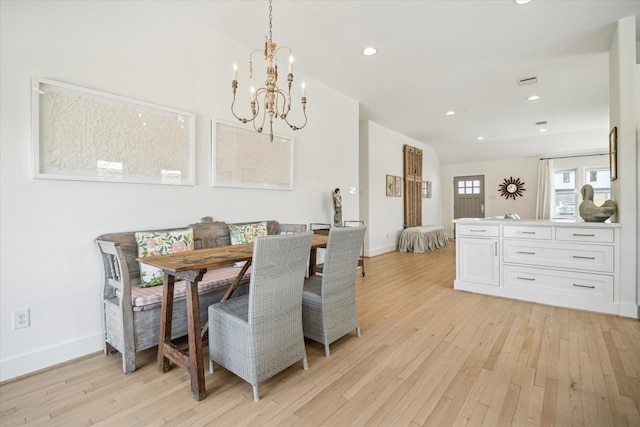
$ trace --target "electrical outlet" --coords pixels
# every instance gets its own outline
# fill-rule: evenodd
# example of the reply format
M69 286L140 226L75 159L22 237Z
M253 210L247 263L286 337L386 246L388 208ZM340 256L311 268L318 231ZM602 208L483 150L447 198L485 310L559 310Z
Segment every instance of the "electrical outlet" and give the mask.
M30 313L28 307L27 309L19 310L13 312L13 329L15 330L25 328L30 326Z

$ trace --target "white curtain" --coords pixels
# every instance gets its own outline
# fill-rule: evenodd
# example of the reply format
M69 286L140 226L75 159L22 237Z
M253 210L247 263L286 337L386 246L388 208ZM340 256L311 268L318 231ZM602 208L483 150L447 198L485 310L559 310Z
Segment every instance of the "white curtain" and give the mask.
M555 204L554 199L553 168L553 159L541 159L539 163L538 170L536 218L537 219L547 219L551 218L553 208Z

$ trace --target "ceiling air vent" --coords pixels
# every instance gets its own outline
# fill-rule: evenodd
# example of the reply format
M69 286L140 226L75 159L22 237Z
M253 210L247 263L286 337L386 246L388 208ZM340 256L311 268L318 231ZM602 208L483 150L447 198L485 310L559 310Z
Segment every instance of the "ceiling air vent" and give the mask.
M538 82L538 80L536 76L531 76L533 77L529 77L518 79L517 81L517 85L520 86L524 86L528 85L537 84Z
M547 121L537 121L539 122L534 122L535 127L536 126L540 126L548 124L547 123Z

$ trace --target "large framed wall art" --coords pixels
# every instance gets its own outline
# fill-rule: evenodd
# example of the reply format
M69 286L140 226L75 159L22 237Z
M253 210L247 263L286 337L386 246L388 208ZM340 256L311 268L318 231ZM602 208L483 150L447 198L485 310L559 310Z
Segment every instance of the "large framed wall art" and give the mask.
M220 187L231 187L278 190L293 190L293 166L294 162L293 139L275 135L273 141L269 141L269 135L256 132L251 128L241 128L212 120L212 185Z
M33 165L35 178L118 182L180 185L195 185L195 114L68 84L35 77L32 81L33 87Z

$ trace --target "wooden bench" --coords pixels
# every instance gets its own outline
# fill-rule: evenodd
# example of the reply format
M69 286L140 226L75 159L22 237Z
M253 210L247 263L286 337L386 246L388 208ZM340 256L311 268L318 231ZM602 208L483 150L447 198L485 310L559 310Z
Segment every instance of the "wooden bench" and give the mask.
M163 286L140 288L140 271L135 232L121 232L101 235L95 241L98 245L103 262L105 275L103 293L105 332L105 355L117 351L121 353L124 373L134 372L136 368L136 352L150 348L158 344L162 292ZM199 285L201 324L206 324L208 306L221 300L226 291L240 271L240 267L228 266L207 271ZM201 222L174 229L193 228L195 250L231 244L228 223L205 217ZM179 338L186 335L186 310L184 282L177 282L174 291L174 307L172 333L173 338ZM307 230L305 224L281 224L276 221L266 221L268 234L280 234ZM249 270L234 293L234 297L248 293ZM233 224L240 225L262 221Z

